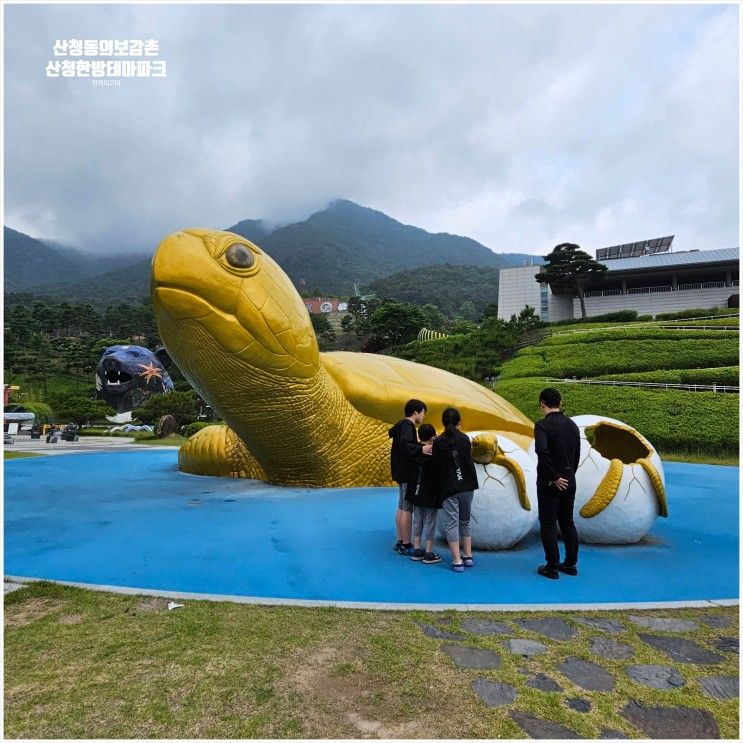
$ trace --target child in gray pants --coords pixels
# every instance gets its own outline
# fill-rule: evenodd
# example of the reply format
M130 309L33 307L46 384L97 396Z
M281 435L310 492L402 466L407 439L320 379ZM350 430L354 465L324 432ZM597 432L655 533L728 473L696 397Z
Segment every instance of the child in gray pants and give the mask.
M434 480L438 489L445 515L444 523L447 539L452 556L452 569L459 573L464 572L465 567L474 567L470 526L471 508L474 490L479 488L476 470L472 457L472 445L469 437L459 430L461 419L459 411L455 408L447 408L442 415L442 422L445 427L443 433L437 437L433 447Z
M413 504L412 541L414 549L410 559L414 561L421 561L425 564L433 564L441 561L440 556L433 552L433 542L435 531L438 503L438 496L434 489L432 460L430 456L421 455L417 460L418 469L417 480L409 483L406 498ZM434 427L429 424L422 424L418 430L419 442L425 445L433 442L436 433ZM425 550L421 548L422 537L425 544Z

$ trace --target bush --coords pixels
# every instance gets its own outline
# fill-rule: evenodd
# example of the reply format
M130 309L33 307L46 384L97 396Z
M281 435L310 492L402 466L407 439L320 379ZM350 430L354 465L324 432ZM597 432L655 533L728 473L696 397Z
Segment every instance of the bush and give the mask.
M489 376L496 376L501 364L501 351L489 344L483 343L478 333L467 335L455 335L429 341L416 341L394 350L391 355L411 361L439 368L475 381L479 381Z
M192 423L191 423L186 427L184 435L189 438L195 434L202 429L211 425L219 425L223 422L213 422L197 421Z
M598 379L664 383L689 384L714 384L734 386L738 386L740 367L736 366L710 368L663 370L644 372L629 372L622 374L609 374L598 377Z
M19 412L24 412L33 413L36 417L36 421L43 423L51 423L53 415L51 407L47 404L42 402L24 402L23 404L11 405L7 406L8 409L15 409Z
M690 318L715 316L724 315L738 315L740 309L714 308L694 308L668 313L662 313L655 315L655 320L662 320L685 319Z
M132 417L138 419L147 424L156 425L163 415L172 415L175 419L178 426L195 421L198 415L196 407L196 394L191 390L187 392L174 391L166 394L152 395L132 411Z
M389 354L411 361L436 367L478 382L497 375L504 360L509 357L520 337L520 330L515 324L504 322L495 318L490 318L482 324L481 328L474 332L421 342L416 341L394 350Z
M605 415L624 422L634 427L662 452L695 452L733 456L738 454L739 428L739 395L708 392L689 392L681 390L653 390L610 387L565 383L553 383L563 397L563 411L570 416L585 414ZM536 403L540 392L547 384L544 379L515 379L500 381L494 390L533 420L540 418Z
M719 330L702 328L691 330L682 330L656 325L646 325L648 326L604 328L594 330L576 331L570 331L549 336L544 339L542 346L550 346L581 343L585 344L592 343L621 340L629 344L643 340L673 341L702 340L716 341L728 344L732 343L737 345L737 329L731 326L729 334Z
M610 322L615 323L634 322L639 319L637 310L621 310L585 318L576 318L562 321L552 324L553 327L567 325L589 323L601 323Z
M628 341L626 337L609 340L548 344L522 349L515 358L503 365L502 378L515 378L531 376L562 378L587 378L623 372L636 372L685 368L689 369L731 366L738 364L738 344L729 338L720 338L724 331L708 331L715 334L714 338L690 338L685 335L680 339L653 340L649 339Z

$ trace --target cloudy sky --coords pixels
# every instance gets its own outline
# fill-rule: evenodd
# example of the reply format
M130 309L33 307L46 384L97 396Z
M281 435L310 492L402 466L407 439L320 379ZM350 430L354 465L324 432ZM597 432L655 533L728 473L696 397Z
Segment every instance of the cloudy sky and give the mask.
M97 252L152 249L166 233L189 225L223 227L245 218L264 218L279 223L304 218L334 198L347 198L424 229L467 235L495 250L544 254L560 241L577 242L587 249L674 233L676 249L738 246L738 53L737 5L494 5L454 6L433 5L158 5L5 5L5 224L34 236L57 239ZM56 39L142 39L157 38L168 76L160 79L123 79L120 87L94 87L89 79L46 78L45 68Z

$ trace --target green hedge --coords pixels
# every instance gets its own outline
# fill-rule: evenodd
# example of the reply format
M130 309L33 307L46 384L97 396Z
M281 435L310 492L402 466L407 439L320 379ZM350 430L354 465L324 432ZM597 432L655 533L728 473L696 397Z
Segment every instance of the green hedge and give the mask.
M601 329L588 332L568 332L546 337L542 342L541 346L550 346L579 343L594 343L606 341L614 341L633 342L641 340L665 340L675 342L679 340L687 341L692 340L712 340L727 343L738 344L738 335L736 326L730 326L730 331L709 329L680 330L657 325L650 325L642 327L607 329ZM723 323L729 322L723 319Z
M634 427L662 452L686 452L735 456L738 452L739 430L739 395L671 390L651 390L557 383L553 385L562 393L565 413L571 416L586 414L604 415L624 422ZM541 417L536 403L540 392L549 384L544 379L515 379L502 381L496 384L495 391L533 420Z
M662 370L646 372L629 372L622 374L610 374L597 377L604 380L644 381L649 382L691 384L715 384L737 386L739 382L740 366L735 366L700 369L682 369Z
M739 308L692 308L690 309L667 313L660 313L654 316L656 320L669 320L674 319L697 318L719 315L739 315Z
M634 322L638 320L638 311L634 310L620 310L612 312L585 318L577 318L565 320L552 324L553 327L565 325L600 323L611 323Z
M713 338L686 337L676 340L630 340L623 338L609 341L583 342L563 344L541 345L524 349L513 359L503 365L501 374L504 379L534 376L561 378L590 378L608 374L685 368L689 369L731 366L738 364L738 338L718 338L722 331L711 331L718 334Z
M704 318L691 321L693 325L697 327L701 326L706 327L729 327L732 329L739 329L739 317L735 317L719 318ZM676 327L685 325L687 321L681 320L665 320L660 327Z

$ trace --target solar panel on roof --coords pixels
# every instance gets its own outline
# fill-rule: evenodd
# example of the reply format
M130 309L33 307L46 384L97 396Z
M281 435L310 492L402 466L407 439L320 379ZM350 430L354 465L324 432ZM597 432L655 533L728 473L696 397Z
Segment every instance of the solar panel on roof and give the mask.
M674 235L656 238L597 249L597 260L610 260L622 258L638 257L647 254L653 254L666 252L669 250L674 237Z

